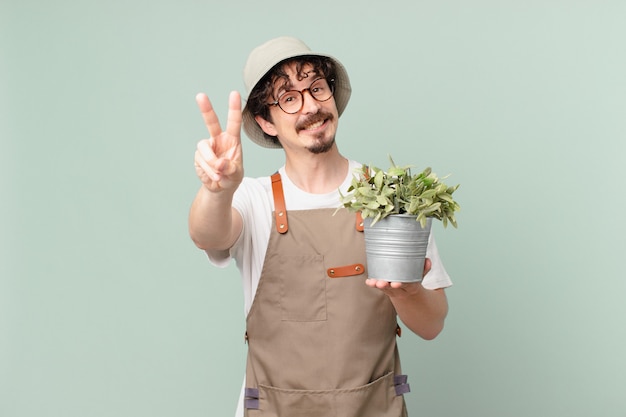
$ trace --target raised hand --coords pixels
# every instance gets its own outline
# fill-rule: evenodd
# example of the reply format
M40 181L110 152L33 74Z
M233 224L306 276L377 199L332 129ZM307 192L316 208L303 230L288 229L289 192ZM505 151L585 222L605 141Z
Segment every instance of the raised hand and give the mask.
M195 166L196 172L203 184L209 191L216 192L227 190L234 192L243 179L243 166L241 140L241 128L242 120L241 99L238 92L232 91L229 97L229 106L226 129L223 131L212 105L206 94L201 93L196 96L196 101L210 136L208 139L204 139L199 142L195 154Z

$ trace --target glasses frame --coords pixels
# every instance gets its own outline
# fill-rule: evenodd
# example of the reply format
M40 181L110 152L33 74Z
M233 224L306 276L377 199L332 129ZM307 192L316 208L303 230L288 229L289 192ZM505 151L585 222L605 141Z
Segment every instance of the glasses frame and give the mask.
M325 80L325 77L319 77L314 80L311 83L307 88L300 90L288 90L283 93L278 99L280 99L283 95L291 92L295 92L299 93L301 97L301 101L300 106L297 110L293 112L289 112L284 109L280 106L279 100L270 103L267 105L274 106L278 106L284 113L289 114L295 114L301 111L304 105L304 92L308 92L310 96L314 99L319 102L325 102L331 99L334 95L334 85L335 79L326 80L330 89L331 93L329 97L323 100L318 99L312 94L310 90L313 85L320 80Z

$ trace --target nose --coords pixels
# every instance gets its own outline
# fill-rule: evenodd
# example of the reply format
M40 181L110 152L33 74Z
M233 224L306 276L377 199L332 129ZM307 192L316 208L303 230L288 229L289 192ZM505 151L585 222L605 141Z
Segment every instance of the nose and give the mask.
M301 112L306 114L311 113L316 113L320 107L321 103L314 98L308 89L301 92L303 101L303 105L301 111Z

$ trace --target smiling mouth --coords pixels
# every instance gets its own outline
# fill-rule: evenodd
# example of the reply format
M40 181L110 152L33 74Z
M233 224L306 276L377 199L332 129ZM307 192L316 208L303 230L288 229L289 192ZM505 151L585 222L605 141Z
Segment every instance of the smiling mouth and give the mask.
M326 124L326 122L332 119L332 115L326 114L321 114L319 113L310 119L305 121L298 126L297 130L299 131L314 130L319 128Z
M322 126L325 122L325 120L320 120L320 121L310 124L303 126L303 129L301 130L313 130L318 128Z

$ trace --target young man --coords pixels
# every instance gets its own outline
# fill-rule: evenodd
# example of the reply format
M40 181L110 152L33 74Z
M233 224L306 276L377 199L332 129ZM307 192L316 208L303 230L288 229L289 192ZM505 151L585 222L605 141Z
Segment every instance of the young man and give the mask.
M419 283L388 282L367 277L363 235L358 227L355 215L346 210L334 211L340 206L338 190L346 191L350 184L353 170L361 165L341 155L335 140L340 116L345 109L352 91L344 65L331 56L313 52L297 38L281 37L267 42L252 51L244 69L244 80L250 96L242 113L239 93L231 92L226 130L222 130L208 97L201 93L196 98L210 137L199 142L195 156L196 172L202 183L192 205L189 220L190 235L197 246L206 251L213 264L223 267L235 258L243 279L248 347L246 377L237 415L256 416L285 416L398 417L407 415L403 394L409 391L406 376L402 375L396 341L398 331L397 316L411 330L424 339L433 339L442 330L448 307L444 290L451 282L440 260L434 240L429 243L423 281ZM263 147L283 149L286 163L275 175L256 179L244 177L240 132L242 123L248 137Z

